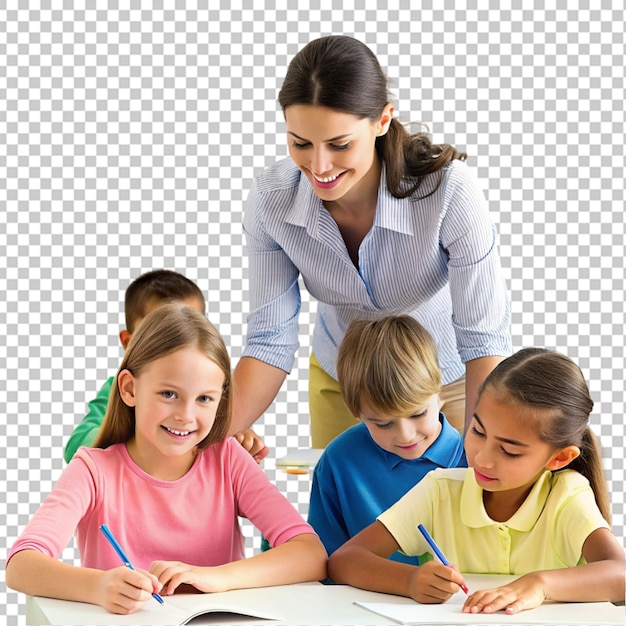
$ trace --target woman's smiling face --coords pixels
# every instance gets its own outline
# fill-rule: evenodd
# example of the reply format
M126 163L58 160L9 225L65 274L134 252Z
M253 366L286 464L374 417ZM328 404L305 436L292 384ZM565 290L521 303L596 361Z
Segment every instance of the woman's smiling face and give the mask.
M351 114L316 105L291 105L285 111L289 150L292 159L309 180L316 195L323 201L332 202L343 198L350 199L358 198L359 190L370 189L373 184L377 185L380 175L379 164L375 149L375 139L387 130L393 109L390 104L385 108L379 120L361 119Z

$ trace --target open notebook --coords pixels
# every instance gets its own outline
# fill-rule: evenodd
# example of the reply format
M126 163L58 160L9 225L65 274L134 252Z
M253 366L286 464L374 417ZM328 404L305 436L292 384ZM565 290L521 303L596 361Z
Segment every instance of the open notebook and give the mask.
M513 615L507 615L501 611L495 614L467 614L461 610L467 596L460 591L444 604L420 604L408 598L395 597L392 602L368 602L356 601L355 605L384 617L398 624L425 625L452 624L456 625L469 624L493 625L526 624L556 625L567 624L596 624L625 626L625 610L623 606L617 606L607 602L583 603L545 603L536 608ZM504 584L504 578L486 575L473 575L465 577L471 592ZM506 577L511 580L516 577Z
M230 614L233 620L220 620L220 623L235 622L239 624L256 623L260 620L284 620L282 612L265 597L260 588L251 590L238 590L225 593L207 594L183 594L164 597L164 606L153 600L147 602L141 610L130 615L115 615L96 605L77 602L69 602L50 599L40 599L40 605L45 608L45 614L50 623L68 625L88 624L127 625L137 624L168 625L187 624L202 616Z
M242 598L226 600L222 598L216 600L215 596L204 594L187 596L183 602L175 596L166 599L165 607L155 607L154 613L159 614L159 608L164 608L172 619L176 619L175 624L187 624L197 617L211 613L228 613L239 616L244 616L272 620L281 620L281 614L278 610L272 607L260 605L258 601L251 602L240 599ZM155 624L151 620L149 624Z

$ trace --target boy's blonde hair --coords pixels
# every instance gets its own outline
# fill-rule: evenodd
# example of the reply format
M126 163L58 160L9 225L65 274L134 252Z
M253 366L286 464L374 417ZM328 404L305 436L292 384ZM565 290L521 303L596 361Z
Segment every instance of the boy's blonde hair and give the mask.
M230 424L231 402L230 388L231 374L230 359L221 335L202 313L190 307L175 303L166 303L158 307L148 314L132 337L118 371L128 370L135 376L139 376L144 368L150 363L176 351L189 348L197 350L220 367L224 375L223 389L214 424L209 434L196 448L202 449L225 438ZM94 443L94 447L105 448L116 443L125 442L132 438L135 432L135 409L125 404L120 395L116 376L116 382L112 388L108 406L100 433Z
M337 363L338 378L343 398L348 409L355 417L359 417L365 404L390 416L405 415L423 406L431 396L441 391L442 379L435 342L426 329L413 318L407 315L385 317L374 321L355 321L350 324L339 348Z

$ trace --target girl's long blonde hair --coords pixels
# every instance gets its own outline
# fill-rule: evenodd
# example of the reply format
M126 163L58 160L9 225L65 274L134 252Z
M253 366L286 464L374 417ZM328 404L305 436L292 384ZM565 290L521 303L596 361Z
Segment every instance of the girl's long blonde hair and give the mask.
M128 370L136 377L141 375L142 371L149 363L179 350L189 348L197 350L219 366L224 375L224 385L214 424L209 434L197 447L198 451L225 438L229 429L231 408L231 377L230 360L223 340L216 328L199 312L193 308L175 303L167 303L159 306L147 315L133 335L118 371ZM120 394L116 379L112 388L106 413L99 435L94 443L94 447L105 448L116 443L126 442L135 435L135 409L125 404Z
M611 524L610 499L603 471L600 446L589 425L589 418L593 405L587 384L579 367L568 356L542 348L527 348L519 351L499 364L484 381L480 393L487 388L493 391L500 401L529 410L530 419L535 420L540 438L558 450L574 444L580 449L580 455L563 469L573 469L584 475L589 481L599 508L604 518Z

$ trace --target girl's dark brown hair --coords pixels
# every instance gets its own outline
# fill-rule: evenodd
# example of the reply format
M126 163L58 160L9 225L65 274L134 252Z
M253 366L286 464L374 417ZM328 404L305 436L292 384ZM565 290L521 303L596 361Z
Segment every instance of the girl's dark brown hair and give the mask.
M230 385L231 375L230 359L221 335L205 316L193 308L175 303L167 303L159 306L147 315L133 334L118 371L128 370L137 378L149 363L179 350L189 348L197 350L219 366L224 375L224 384L213 427L205 439L197 445L197 450L202 449L225 438L230 425L231 403ZM120 395L116 376L116 382L112 387L107 409L101 430L93 447L105 448L116 443L126 442L135 435L135 409L125 404Z
M527 410L530 418L536 422L539 436L556 450L572 445L580 448L580 455L564 468L576 470L588 479L593 490L597 504L604 518L611 524L610 501L603 471L600 446L589 425L589 418L593 405L587 384L579 367L568 357L559 353L539 348L527 348L519 351L499 364L490 374L482 385L480 393L489 387L500 401Z
M365 44L353 38L345 36L328 36L311 41L291 61L279 95L279 102L284 112L291 105L316 105L351 114L361 119L379 120L384 108L392 99L387 87L388 81L375 55ZM411 135L398 120L393 117L387 133L376 139L376 150L385 164L387 184L390 193L397 198L404 198L416 193L427 175L436 172L455 159L465 160L467 155L446 144L433 144L425 131ZM429 190L426 196L435 192L436 188Z

